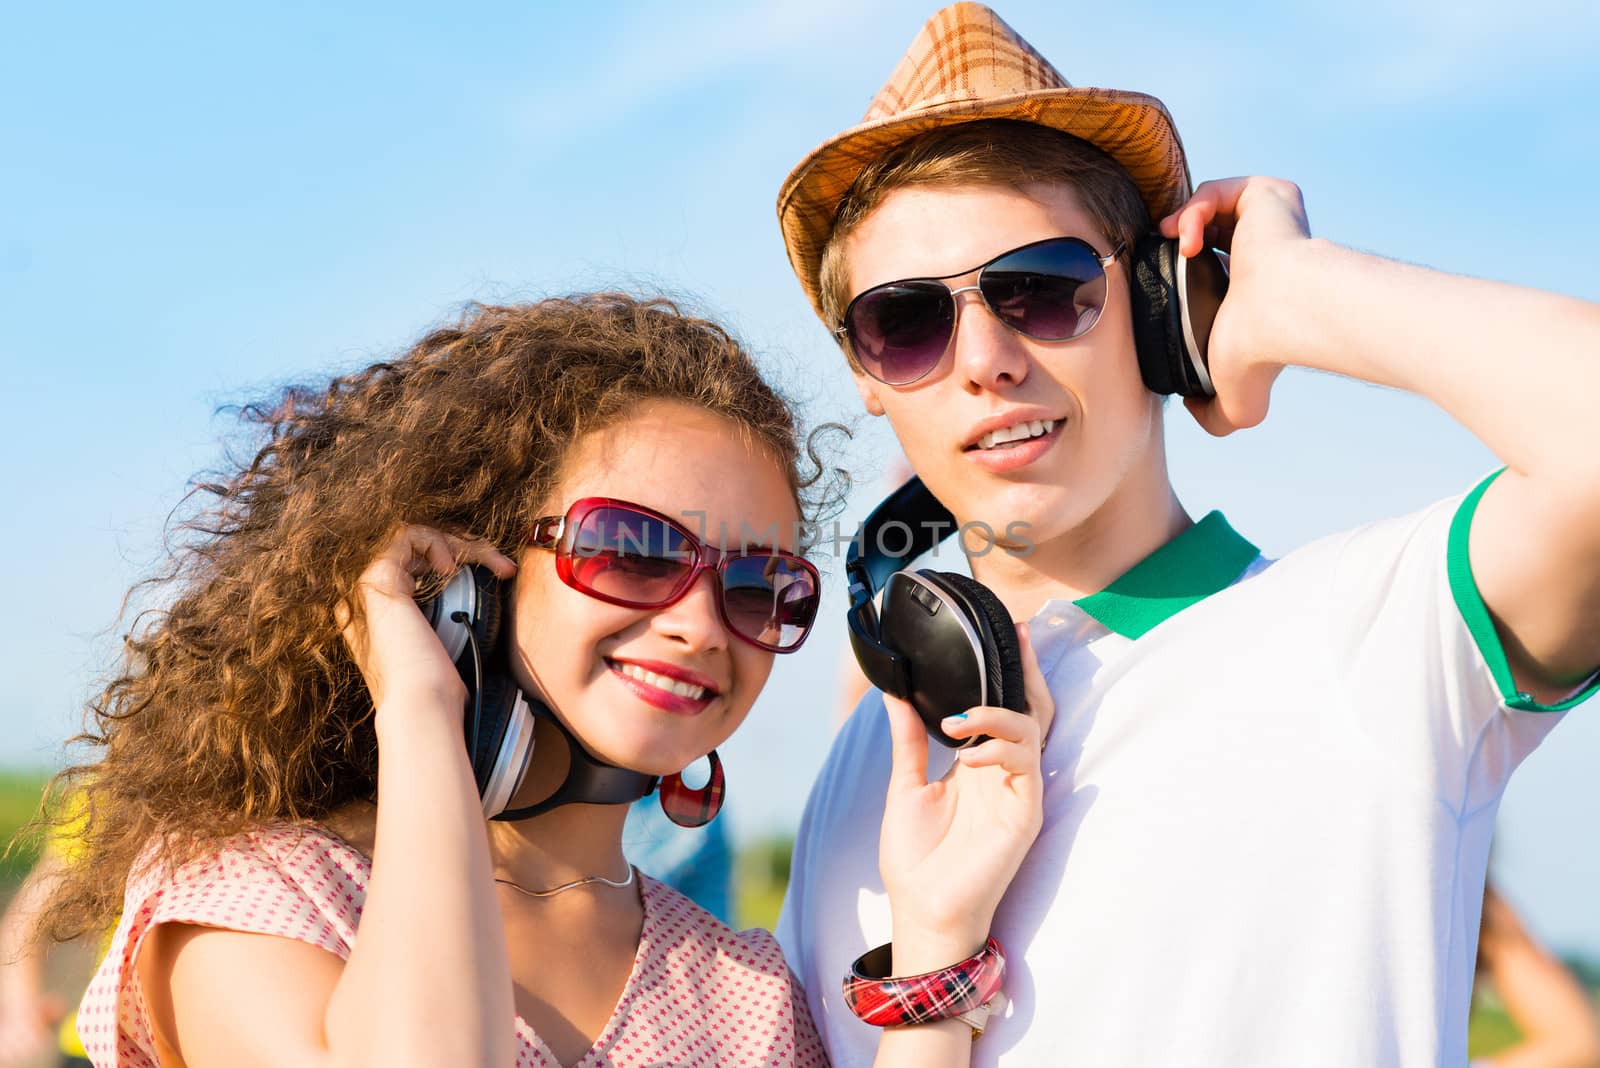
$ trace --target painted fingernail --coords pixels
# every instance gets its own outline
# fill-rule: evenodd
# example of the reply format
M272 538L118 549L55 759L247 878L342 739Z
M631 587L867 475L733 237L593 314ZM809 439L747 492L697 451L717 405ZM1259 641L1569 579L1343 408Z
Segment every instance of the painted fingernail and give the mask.
M945 718L948 721L967 720L969 717L967 712L960 712L962 713L953 714Z

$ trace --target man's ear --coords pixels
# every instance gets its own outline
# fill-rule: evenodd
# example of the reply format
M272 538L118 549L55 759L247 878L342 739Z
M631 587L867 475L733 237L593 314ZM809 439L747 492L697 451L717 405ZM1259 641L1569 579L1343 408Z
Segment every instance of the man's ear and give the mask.
M878 397L878 389L883 388L881 383L861 371L852 369L852 376L856 388L864 406L870 415L877 416L885 416L885 411Z

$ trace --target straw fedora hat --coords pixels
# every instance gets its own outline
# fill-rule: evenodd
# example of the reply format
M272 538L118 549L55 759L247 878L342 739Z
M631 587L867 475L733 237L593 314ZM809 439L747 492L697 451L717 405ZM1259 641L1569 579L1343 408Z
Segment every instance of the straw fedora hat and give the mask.
M1073 86L990 8L978 3L960 2L941 9L928 20L868 108L861 123L828 140L805 157L783 182L776 205L789 259L814 309L822 316L818 279L821 256L842 199L864 169L892 147L930 130L983 119L1014 119L1038 124L1080 137L1105 151L1130 174L1155 220L1179 208L1192 189L1184 151L1169 112L1159 100L1141 93Z

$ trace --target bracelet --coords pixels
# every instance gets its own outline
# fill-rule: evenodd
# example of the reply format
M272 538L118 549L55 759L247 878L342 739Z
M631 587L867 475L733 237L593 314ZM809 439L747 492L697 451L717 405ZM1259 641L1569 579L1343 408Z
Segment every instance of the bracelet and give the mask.
M991 935L981 951L949 967L917 976L887 977L892 965L892 944L883 944L857 958L843 984L844 1002L857 1017L870 1025L884 1027L922 1024L966 1016L970 1025L978 1009L985 1007L998 992L1005 973L1005 961L1001 945ZM975 1033L981 1030L981 1024L974 1027Z

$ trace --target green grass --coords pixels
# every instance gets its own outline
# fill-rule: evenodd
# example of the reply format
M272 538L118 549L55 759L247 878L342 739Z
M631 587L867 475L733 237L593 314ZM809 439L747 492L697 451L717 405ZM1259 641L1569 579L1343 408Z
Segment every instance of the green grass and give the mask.
M41 793L48 776L42 771L0 771L0 850L11 844L18 831L36 816ZM17 841L0 859L0 886L9 886L21 881L37 858L39 843L36 837Z
M1497 1006L1481 1005L1474 1008L1469 1020L1469 1056L1474 1058L1488 1056L1500 1051L1520 1040L1521 1035L1502 1009Z
M739 850L736 855L734 878L734 909L735 927L741 929L760 927L770 930L775 929L790 871L790 858L794 843L793 836L781 835L761 839Z

